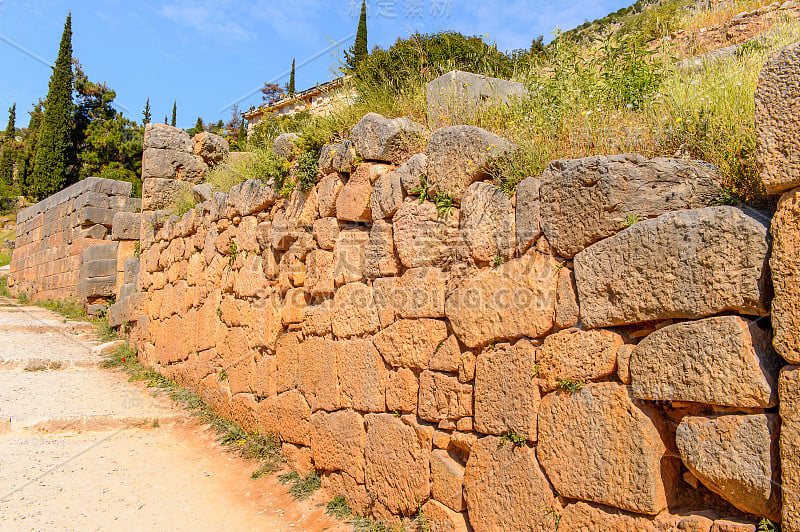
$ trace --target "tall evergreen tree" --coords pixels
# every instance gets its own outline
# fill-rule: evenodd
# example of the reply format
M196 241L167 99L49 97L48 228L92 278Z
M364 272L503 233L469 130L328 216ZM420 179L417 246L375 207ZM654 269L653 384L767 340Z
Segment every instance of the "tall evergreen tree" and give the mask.
M26 132L25 149L18 160L18 185L19 193L24 195L33 197L35 193L33 181L33 170L37 148L38 139L38 135L43 115L42 103L40 100L30 112L30 120Z
M67 183L68 159L73 127L71 122L72 108L72 76L71 13L66 20L60 46L59 52L51 78L38 140L33 177L35 196L41 199L61 190Z
M354 70L368 55L367 24L367 10L365 0L362 0L362 4L358 28L354 45L349 51L345 50L345 59L346 65L350 70Z
M288 92L289 96L293 96L295 93L295 59L293 59L292 64L289 84L288 87Z
M176 126L176 125L177 105L175 100L173 106L171 123L170 125L174 127Z
M15 151L15 117L16 103L9 110L9 117L2 147L2 154L0 154L0 193L7 194L13 184L13 168Z
M142 124L145 125L151 122L151 113L149 101L149 97L146 102L146 104L145 108L143 112L143 119Z
M167 117L165 114L165 117L163 122L166 126L169 122Z

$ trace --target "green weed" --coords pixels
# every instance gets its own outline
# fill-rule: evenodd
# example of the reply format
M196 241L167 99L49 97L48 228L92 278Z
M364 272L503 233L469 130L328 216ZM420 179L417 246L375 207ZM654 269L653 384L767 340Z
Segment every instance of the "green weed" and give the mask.
M310 497L315 491L321 487L321 480L318 474L312 470L307 473L304 477L295 478L292 482L290 489L290 494L297 500L304 500Z
M235 241L231 240L229 245L228 254L229 264L232 268L236 261L238 254L238 249L237 245Z
M622 224L623 227L628 228L641 221L642 217L638 214L633 214L635 215L627 215L625 220Z
M338 494L334 499L328 502L326 506L326 514L334 518L342 520L350 516L352 512L345 498Z
M568 378L566 379L559 379L557 382L557 386L562 390L567 392L572 393L576 392L580 390L584 387L585 383L581 381Z
M512 430L509 430L499 438L501 442L507 442L512 443L515 447L519 447L523 446L527 444L527 439L523 436L519 434Z

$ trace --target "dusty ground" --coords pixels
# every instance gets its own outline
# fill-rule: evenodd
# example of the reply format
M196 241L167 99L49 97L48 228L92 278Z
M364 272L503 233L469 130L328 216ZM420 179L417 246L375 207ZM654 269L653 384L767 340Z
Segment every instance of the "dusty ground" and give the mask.
M22 307L0 298L0 528L4 530L75 530L330 531L349 530L348 526L327 518L321 505L327 498L323 492L304 502L295 501L273 475L256 480L249 478L258 465L223 450L208 427L202 426L167 399L153 395L150 390L127 381L122 374L99 368L100 357L91 353L91 346L97 343L86 324L68 321L38 307ZM30 370L57 366L65 369Z

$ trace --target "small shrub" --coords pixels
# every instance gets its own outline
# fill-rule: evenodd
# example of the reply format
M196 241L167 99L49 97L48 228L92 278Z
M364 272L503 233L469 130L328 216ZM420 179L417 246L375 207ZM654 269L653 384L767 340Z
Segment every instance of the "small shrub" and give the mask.
M427 177L424 174L420 176L420 181L419 185L411 190L411 194L419 194L419 204L423 204L429 198L428 191Z
M296 176L297 174L297 186L301 192L306 193L310 191L317 182L319 170L318 162L319 160L319 152L305 151L297 158Z
M346 500L343 496L337 494L334 499L328 502L326 506L326 514L337 519L343 519L349 517L352 513Z
M511 429L504 434L500 438L501 442L507 442L512 443L515 447L519 447L523 446L527 444L527 439L521 435L518 434Z
M625 220L622 224L623 227L628 228L641 221L642 217L638 214L633 214L635 215L627 215Z
M191 190L188 189L181 192L176 198L169 211L170 213L178 216L182 216L198 205Z
M228 380L228 376L226 370L224 369L220 370L220 371L218 375L218 380L221 381L226 381Z
M317 473L313 470L307 473L305 477L301 477L295 472L280 475L278 478L282 484L291 483L289 491L295 500L304 500L310 497L315 491L321 487L321 480Z
M454 204L453 200L449 195L441 191L436 194L434 200L439 218L447 218L451 215L454 208Z
M557 383L558 387L562 390L567 392L572 393L576 392L580 390L584 387L584 383L581 381L567 378L569 379L559 379Z
M493 259L492 264L493 268L497 268L503 264L504 262L503 256L501 255L499 251L498 251Z
M759 532L776 532L778 529L774 523L768 519L762 518L758 523L756 531Z
M291 471L286 473L285 473L278 476L278 482L281 484L287 484L296 480L300 478L296 471Z
M232 240L229 245L228 253L229 263L232 268L238 256L238 250L236 242Z
M141 253L140 241L138 240L137 239L134 243L134 255L137 259L138 258L140 257Z

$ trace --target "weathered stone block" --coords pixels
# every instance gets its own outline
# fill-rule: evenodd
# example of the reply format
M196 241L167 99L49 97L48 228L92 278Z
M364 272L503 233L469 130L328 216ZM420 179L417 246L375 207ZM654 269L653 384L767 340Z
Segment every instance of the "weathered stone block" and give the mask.
M457 209L448 216L440 217L434 204L430 202L419 203L408 201L399 208L393 219L394 237L395 247L404 266L411 268L442 265L451 260L458 233L459 214Z
M542 234L540 212L540 185L541 179L537 177L528 177L517 184L516 191L515 217L516 229L516 243L520 252L524 253Z
M84 263L92 261L105 260L116 260L118 249L118 243L109 243L107 244L98 244L88 247L82 254L81 258Z
M459 230L476 262L487 263L498 260L508 260L514 256L516 249L515 213L510 199L503 190L491 184L482 182L473 184L468 187L462 199L459 223Z
M513 145L501 137L477 127L463 125L442 128L434 131L431 135L427 151L427 180L430 194L435 194L439 192L447 194L458 204L463 194L470 184L486 176L492 163L502 156L514 149Z
M541 532L554 529L560 506L537 460L535 450L526 446L515 446L496 437L491 436L478 439L472 446L464 476L464 492L471 525L476 532L491 532L495 531L514 532L522 531Z
M374 301L372 289L363 283L350 283L338 289L334 297L334 307L332 321L332 328L334 335L338 338L345 338L367 334L371 334L377 331L380 325L378 314Z
M300 136L296 133L284 133L275 138L273 145L273 152L276 156L288 159L292 159L292 152L295 142Z
M569 380L583 382L597 380L614 374L617 368L617 349L623 345L623 337L615 332L607 330L599 330L585 331L577 329L570 329L561 331L546 338L536 358L543 392L557 389L559 381Z
M218 135L208 132L202 132L197 134L192 138L193 150L194 155L200 156L207 165L218 164L228 155L230 148L228 141L224 138Z
M400 268L395 254L392 225L382 220L376 220L371 227L368 240L365 247L364 258L364 273L365 277L372 279L383 277L396 276Z
M553 393L543 398L539 412L539 434L538 457L556 491L564 497L594 502L648 515L656 515L666 507L672 484L672 470L666 465L662 466L667 451L654 421L656 414L647 406L635 403L623 386L613 383L588 384L574 393Z
M385 174L378 178L372 189L370 199L370 207L373 219L378 220L393 216L397 210L402 204L405 196L401 179L401 174L397 171L393 171Z
M649 160L635 153L610 156L595 156L582 159L553 161L549 164L542 175L540 188L542 228L546 237L562 256L570 258L591 244L619 232L635 217L644 219L681 209L696 209L711 205L720 194L719 170L706 163L676 159L658 158Z
M436 350L447 337L447 327L443 321L431 319L421 319L417 320L405 319L396 322L387 328L380 331L373 339L375 345L388 364L393 367L402 367L423 370L428 368L429 360Z
M386 408L390 411L398 411L406 413L416 412L417 410L419 387L419 383L418 379L412 370L407 368L400 368L395 371L389 372L387 376L386 399Z
M344 471L359 483L364 483L364 452L367 437L363 419L360 414L352 410L344 410L333 413L317 412L311 416L311 450L316 468L325 471Z
M370 169L368 162L359 166L350 177L339 193L336 202L336 217L341 220L357 222L372 222L372 214L370 206L370 199L372 192L372 185L369 178Z
M770 408L778 404L777 383L781 362L770 346L770 331L762 329L754 322L735 316L721 316L667 326L650 334L635 347L631 355L630 368L633 394L640 399L671 401L685 401L743 408Z
M512 347L505 344L486 350L477 357L477 365L475 369L475 408L474 427L476 431L499 436L511 431L531 442L537 441L537 417L540 401L540 395L536 372L536 348L527 340L521 340Z
M166 179L149 177L143 179L142 200L142 211L153 211L168 208L184 193L188 193L191 184L173 179Z
M448 296L446 303L446 314L452 324L454 332L468 347L480 347L496 341L516 339L525 336L534 338L544 335L553 327L555 307L556 284L559 270L558 263L546 247L546 242L542 241L541 249L533 249L521 258L507 262L496 268L485 268L469 278Z
M769 195L783 192L800 185L800 102L800 43L794 43L773 55L767 62L760 73L755 96L755 118L758 162L761 178Z
M337 216L337 204L338 198L344 185L342 179L338 173L330 173L321 179L318 186L319 213L322 218Z
M431 499L423 505L420 510L422 515L424 515L426 523L433 530L445 532L468 532L468 527L465 514L456 512L436 500Z
M141 229L141 213L117 212L114 215L112 229L112 240L139 240Z
M142 174L142 180L150 178L174 179L194 184L202 183L208 168L201 157L181 151L166 149L146 148L143 153Z
M82 279L101 277L105 277L113 275L115 276L117 272L117 261L115 257L114 259L109 259L85 261L81 267L79 277Z
M431 495L438 501L457 513L466 510L466 504L463 497L464 467L450 456L446 450L432 450L430 461L431 465Z
M408 155L414 140L422 135L424 127L405 118L387 119L377 113L368 113L354 126L351 132L351 138L355 146L356 151L363 159L399 163Z
M272 186L265 184L259 180L255 179L251 179L243 182L231 188L227 198L227 205L233 208L236 214L243 216L247 216L264 210L272 206L280 197Z
M427 156L424 152L414 155L397 168L396 172L400 178L403 189L406 194L414 194L414 190L421 186L421 177L427 172Z
M73 215L72 225L75 226L79 225L83 226L99 224L108 227L112 227L115 212L109 209L105 209L93 207L83 207Z
M83 279L78 283L77 290L78 301L85 301L90 298L99 297L115 297L116 293L116 289L117 279L116 274L104 277L99 277Z
M192 149L192 143L189 135L184 130L164 124L156 123L148 123L145 127L143 146L144 150L150 148L176 150L191 153Z
M333 216L314 220L312 232L320 248L327 250L333 250L340 231L338 220Z
M334 281L338 285L360 281L364 276L366 246L369 239L369 232L361 228L342 229L339 233L334 248Z
M460 383L456 376L426 370L421 373L420 378L418 412L418 416L425 421L440 422L446 420L456 420L473 415L473 389L472 385Z
M795 364L800 363L800 304L800 266L797 250L800 245L800 189L795 189L783 195L778 203L776 212L772 220L771 231L773 242L770 260L770 268L775 295L772 304L771 318L774 329L773 345L778 353L791 363Z
M713 417L684 416L676 432L676 443L683 461L691 472L712 491L718 494L742 511L778 522L781 516L780 489L780 461L778 443L780 420L777 414L761 414L757 415L728 415Z
M397 316L405 318L439 318L445 316L445 300L446 286L448 275L438 268L415 268L409 269L393 283L390 295L390 304L394 309Z
M582 324L591 328L636 323L651 320L674 318L699 318L726 311L752 315L765 315L768 311L771 294L767 261L770 239L768 234L769 220L759 213L725 206L678 211L640 222L613 236L590 246L575 257L575 273L579 297Z
M788 531L800 530L800 366L793 366L782 369L779 387L781 424L779 446L780 444L782 503L782 529Z

